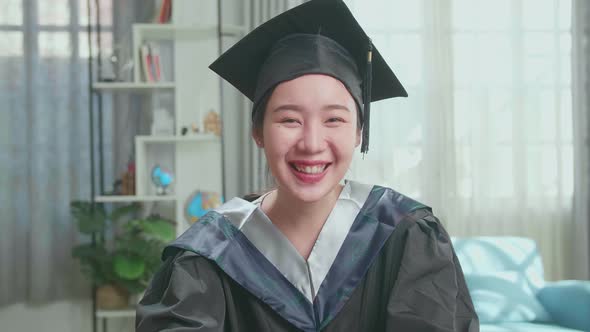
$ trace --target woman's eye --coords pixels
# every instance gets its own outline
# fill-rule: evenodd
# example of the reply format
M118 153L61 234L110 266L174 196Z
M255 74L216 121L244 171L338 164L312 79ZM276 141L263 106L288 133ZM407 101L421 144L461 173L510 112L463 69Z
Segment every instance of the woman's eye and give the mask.
M298 123L299 123L299 121L295 119L291 118L287 118L282 120L281 119L281 123L291 124Z
M326 121L329 122L343 122L345 121L341 118L333 117L335 118L330 118Z

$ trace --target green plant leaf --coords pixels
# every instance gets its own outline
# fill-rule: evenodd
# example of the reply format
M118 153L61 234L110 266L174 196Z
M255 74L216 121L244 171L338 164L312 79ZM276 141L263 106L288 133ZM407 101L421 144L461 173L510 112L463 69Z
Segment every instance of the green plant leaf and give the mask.
M143 260L139 257L129 256L122 253L117 253L114 257L113 262L113 266L115 274L119 277L125 280L132 280L140 278L145 271L145 264Z
M111 221L115 223L117 222L124 216L136 213L140 210L140 204L136 203L132 203L132 204L119 207L112 211L109 217Z
M91 202L81 201L73 201L70 205L71 214L74 216L78 223L78 228L81 233L90 234L103 231L106 226L106 213L103 205L99 203L93 205Z
M72 248L72 257L80 259L92 258L96 258L102 256L107 256L108 254L106 250L103 245L97 244L93 244L90 243L86 244L78 245Z
M117 250L122 252L131 253L136 255L142 257L153 251L154 244L136 235L128 234L118 237L116 242ZM158 242L158 249L160 247Z
M141 224L142 229L146 236L146 237L157 240L161 242L166 243L170 242L174 240L176 236L176 232L174 224L169 221L164 219L154 218L148 218L145 222Z
M109 281L113 279L113 274L111 266L111 259L109 254L105 247L99 244L82 244L72 248L72 257L79 259L80 263L81 272L97 285L108 283Z
M124 232L128 234L137 233L141 231L141 225L143 221L142 219L132 219L127 221L122 225L122 230L123 228Z

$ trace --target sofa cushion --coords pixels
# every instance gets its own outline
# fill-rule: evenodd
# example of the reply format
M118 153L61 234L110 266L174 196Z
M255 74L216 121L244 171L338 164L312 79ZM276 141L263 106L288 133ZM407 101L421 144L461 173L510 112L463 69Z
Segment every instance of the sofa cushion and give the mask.
M506 322L508 323L486 324L481 324L480 328L480 332L585 332L582 330L578 330L561 327L556 325L544 324L531 323L515 322Z
M528 283L525 276L521 273L514 271L501 271L492 273L466 273L465 278L477 313L481 323L514 322L530 322L535 321L546 322L550 320L550 317L536 297L535 293Z
M455 249L463 271L465 274L476 273L493 273L497 271L516 271L526 276L529 284L534 290L540 289L544 285L543 267L541 258L537 247L535 241L529 238L506 236L482 236L480 237L453 238L453 245Z
M586 281L564 280L565 281L553 282L548 284L537 293L537 297L556 323L572 328L586 331L590 331L590 281Z

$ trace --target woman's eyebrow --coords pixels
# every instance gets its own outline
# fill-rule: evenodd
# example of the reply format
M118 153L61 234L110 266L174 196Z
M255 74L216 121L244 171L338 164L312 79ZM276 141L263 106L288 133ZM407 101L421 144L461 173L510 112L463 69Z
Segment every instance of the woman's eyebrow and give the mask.
M281 105L275 108L272 112L287 111L301 111L302 109L303 108L295 104L283 104L285 105Z
M302 111L303 107L300 106L295 104L286 104L278 106L271 112L290 111ZM336 110L340 109L341 110L350 111L350 109L344 105L338 104L329 104L322 107L322 110L327 111L332 110Z
M326 105L321 109L326 110L335 110L339 109L347 111L351 112L350 111L350 110L347 106L339 104L328 104L330 105Z

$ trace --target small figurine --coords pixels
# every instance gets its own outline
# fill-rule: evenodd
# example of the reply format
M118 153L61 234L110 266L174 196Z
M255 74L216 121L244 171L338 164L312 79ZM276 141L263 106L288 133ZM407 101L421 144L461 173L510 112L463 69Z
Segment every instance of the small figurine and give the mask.
M167 109L163 108L158 108L153 110L153 118L151 126L151 135L172 135L174 132L174 120L172 116Z
M119 191L121 195L135 195L135 177L136 171L135 162L132 160L130 160L127 165L127 169L125 173L123 173L122 177L119 183Z
M193 133L198 134L200 131L198 125L196 123L192 123L191 125L192 131Z
M218 114L212 110L207 114L207 115L204 120L204 132L207 133L212 133L218 136L221 136L221 122Z
M135 195L135 173L127 172L123 174L121 181L121 194L124 195Z

